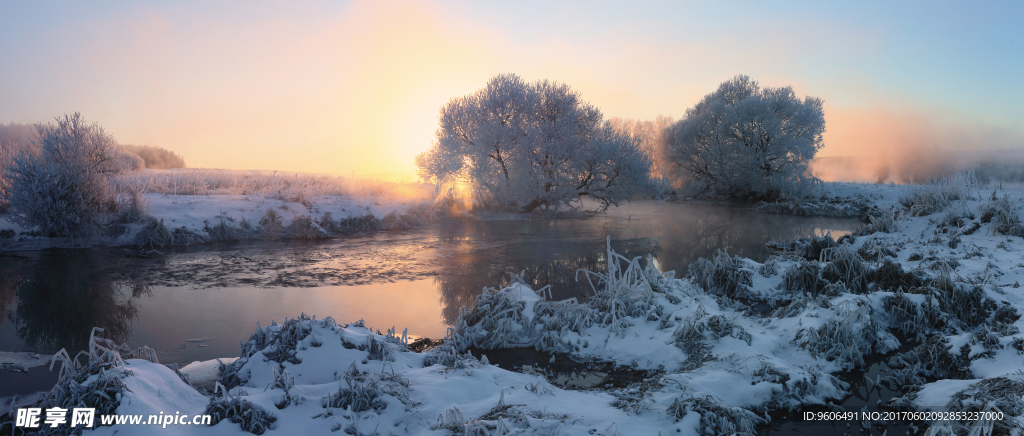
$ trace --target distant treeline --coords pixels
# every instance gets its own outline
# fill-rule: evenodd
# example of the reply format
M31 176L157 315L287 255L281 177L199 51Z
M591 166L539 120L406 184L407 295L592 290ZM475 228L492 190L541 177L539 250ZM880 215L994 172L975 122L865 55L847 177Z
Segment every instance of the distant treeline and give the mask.
M920 183L948 176L959 171L972 170L979 182L1024 182L1024 150L1017 149L967 150L945 150L934 148L908 156L826 156L816 157L812 163L814 175L826 181L841 181L887 183Z
M185 160L180 156L169 150L160 147L141 145L121 145L122 148L139 156L145 161L146 168L153 169L186 168Z
M10 124L0 124L0 155L5 153L16 154L27 151L36 152L39 135L36 125L28 124L8 123ZM186 164L183 158L172 151L159 147L143 145L129 145L119 144L121 149L141 157L145 163L146 168L153 169L185 168Z

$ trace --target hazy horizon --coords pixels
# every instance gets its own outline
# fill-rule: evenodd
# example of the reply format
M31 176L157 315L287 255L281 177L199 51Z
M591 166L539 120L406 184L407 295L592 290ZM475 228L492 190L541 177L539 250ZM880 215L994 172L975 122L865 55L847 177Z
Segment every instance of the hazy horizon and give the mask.
M821 155L871 158L880 166L918 163L908 155L1024 148L1024 111L1017 100L1024 95L1022 33L1013 22L1024 10L1021 3L995 2L969 6L950 3L821 5L810 3L720 5L647 3L643 6L575 2L484 5L467 2L298 2L286 8L242 3L199 3L7 4L0 7L0 122L35 123L75 111L104 126L122 143L162 147L184 156L190 167L275 170L343 174L413 174L413 157L431 146L439 107L450 99L477 91L494 74L515 73L530 81L545 79L568 83L608 117L651 119L664 114L678 119L703 96L736 74L747 74L765 86L792 86L797 93L824 99L827 130Z

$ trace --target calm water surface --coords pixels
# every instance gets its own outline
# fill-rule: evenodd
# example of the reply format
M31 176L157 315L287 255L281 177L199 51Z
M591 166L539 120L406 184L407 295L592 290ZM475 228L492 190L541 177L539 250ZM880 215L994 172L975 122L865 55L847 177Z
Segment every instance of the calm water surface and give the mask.
M104 328L103 335L134 347L148 345L156 350L162 363L183 362L239 355L239 341L247 339L256 326L306 313L320 317L331 316L343 324L363 318L373 329L408 328L411 335L439 338L458 314L459 307L470 304L485 286L497 287L508 280L508 273L525 271L525 278L537 286L552 285L556 299L585 295L590 285L573 280L577 269L601 270L606 236L611 236L613 249L629 257L652 255L663 269L685 272L689 263L722 250L761 261L767 257L764 242L831 233L835 238L853 230L860 224L854 219L800 217L762 214L739 208L658 202L641 202L610 210L608 214L574 219L449 221L432 227L363 235L316 242L295 241L218 244L199 247L178 247L149 255L119 248L107 248L11 253L0 253L0 351L32 351L49 354L63 347L71 351L83 348L93 325Z

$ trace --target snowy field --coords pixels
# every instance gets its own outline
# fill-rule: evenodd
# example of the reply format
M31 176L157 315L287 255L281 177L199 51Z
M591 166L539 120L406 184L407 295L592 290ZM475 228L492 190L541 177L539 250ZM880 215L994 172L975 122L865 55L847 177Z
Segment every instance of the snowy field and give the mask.
M656 435L751 434L778 410L801 412L817 405L834 412L860 412L836 406L852 388L841 377L874 356L898 353L897 368L869 382L902 392L885 406L893 411L1000 413L1000 420L924 420L911 427L934 434L1020 434L1024 429L1024 395L1021 273L1024 268L1024 225L1020 221L1021 191L954 178L927 186L829 185L827 196L865 200L874 206L869 225L836 241L828 237L774 243L780 253L763 263L724 254L696 262L688 271L664 272L606 250L607 270L577 274L595 286L589 300L549 301L547 289L532 289L516 279L504 289L488 289L460 317L441 345L422 352L401 333L403 326L370 328L358 321L302 316L258 329L242 346L240 359L192 363L180 371L139 359L122 359L101 340L80 368L71 366L40 407L67 407L80 401L121 414L213 414L215 426L169 426L158 431L146 426L121 425L96 429L95 434L433 434ZM505 370L467 352L526 347L584 362L608 362L646 375L624 387L562 388L539 375ZM190 206L169 197L150 198L154 216L197 228L206 215L252 220L260 215L257 204L280 209L280 204L237 195ZM342 200L313 202L315 209L340 214L362 206ZM857 418L852 431L880 425Z

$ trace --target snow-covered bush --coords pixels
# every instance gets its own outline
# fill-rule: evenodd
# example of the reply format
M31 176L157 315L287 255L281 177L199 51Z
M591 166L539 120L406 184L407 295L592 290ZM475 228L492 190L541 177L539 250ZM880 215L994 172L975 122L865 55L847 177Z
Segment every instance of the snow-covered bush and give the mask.
M732 298L746 290L752 285L753 272L746 268L743 258L737 256L733 257L726 253L721 251L711 259L701 258L689 266L689 273L695 283L709 293L721 295Z
M10 182L9 198L13 220L26 227L38 227L45 236L90 237L98 235L105 214L110 213L116 205L109 179L120 171L116 157L116 141L97 124L88 124L79 113L57 119L57 125L37 125L40 137L40 154L24 153L16 156L6 172Z
M279 239L285 235L285 228L283 222L283 217L275 210L269 207L259 222L259 228L263 236L269 239Z
M341 231L341 227L338 221L334 220L331 212L325 212L317 221L317 223L321 229L322 229L329 235L333 235Z
M133 245L146 249L153 249L174 244L174 235L165 225L163 219L157 220L150 217L144 227L136 233Z
M217 224L211 227L207 224L204 228L210 241L237 241L257 238L259 232L244 218L236 225L231 224L235 219L221 215Z
M346 234L358 233L382 230L386 228L382 220L375 217L371 214L367 214L362 216L345 218L339 220L337 227L339 233Z
M389 230L396 230L407 229L414 226L407 221L404 214L400 215L396 211L392 211L386 214L382 220L385 228Z
M674 400L667 410L668 415L677 420L682 419L692 412L700 416L698 434L715 435L755 435L755 425L765 422L764 418L748 410L728 405L713 397L695 398L686 391Z
M224 393L220 398L212 398L204 413L211 416L211 425L215 425L226 419L234 423L240 424L242 430L257 435L261 435L271 428L272 424L276 421L276 417L261 407L238 396L233 396L228 393L226 388L218 384L216 388Z
M695 195L707 195L742 200L773 200L786 196L801 196L807 194L817 179L810 172L810 162L821 147L825 124L822 101L814 97L797 98L791 87L777 88L762 88L747 76L740 75L721 84L717 90L686 111L686 117L672 125L667 132L666 157L682 171L680 182L688 185L686 190Z
M810 327L802 329L798 332L794 341L811 352L814 356L837 362L841 366L848 369L852 367L863 367L865 363L864 356L869 355L879 339L877 334L878 326L872 318L871 308L864 303L847 300L845 304L848 310L836 310L836 316L818 327ZM890 351L884 344L879 351L884 352Z
M898 211L894 208L886 208L873 213L869 213L868 216L870 223L871 232L895 233L899 231L899 225L897 221L898 217Z
M540 206L551 208L569 207L582 196L588 196L606 207L619 203L638 191L646 190L649 183L650 158L638 148L636 137L621 134L602 121L603 116L598 109L582 100L578 93L565 84L543 81L530 84L512 73L493 77L484 88L473 94L451 100L441 108L436 140L430 150L415 157L420 178L449 190L461 184L472 190L477 205L528 212Z
M387 407L387 402L381 398L383 393L377 375L359 371L353 362L344 372L339 382L339 389L323 399L323 407L348 409L354 412L361 412L369 410L373 410L378 413Z
M821 268L819 263L815 262L811 262L801 259L799 262L789 267L783 276L781 287L789 291L803 293L811 296L815 298L828 283L821 278Z
M328 237L330 235L323 229L312 219L306 215L300 215L293 218L289 225L284 229L284 233L288 238L311 239L320 239Z
M873 270L867 266L858 254L848 246L844 245L823 250L821 254L821 260L827 263L822 272L822 277L830 282L837 283L841 282L851 291L858 294L867 292L869 283L873 280Z

